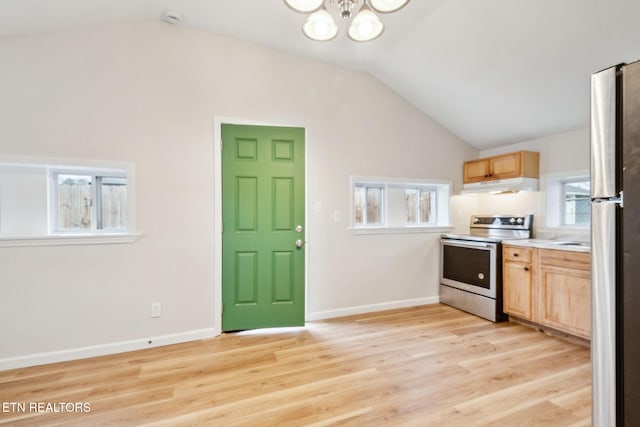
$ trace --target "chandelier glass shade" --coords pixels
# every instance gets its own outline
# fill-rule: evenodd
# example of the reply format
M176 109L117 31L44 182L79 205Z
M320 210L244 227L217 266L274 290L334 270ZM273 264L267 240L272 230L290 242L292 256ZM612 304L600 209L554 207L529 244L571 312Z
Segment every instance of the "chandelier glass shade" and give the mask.
M375 13L391 13L397 11L408 4L410 0L284 0L285 4L292 9L301 13L310 13L302 28L304 34L312 40L323 41L331 40L336 37L339 31L333 17L325 7L325 2L338 8L339 16L347 20L351 20L347 33L350 39L359 42L369 41L377 38L384 32L384 25Z
M408 4L409 0L369 0L370 6L375 10L381 13L390 13L395 12L399 10L407 4Z
M298 12L306 13L310 13L315 11L319 9L323 4L325 0L285 0L285 2L289 7Z
M360 42L373 40L379 37L384 30L384 25L377 16L371 10L365 3L357 14L348 29L348 35L352 40Z
M308 37L314 40L321 41L327 41L336 37L338 33L338 27L331 16L324 7L322 7L311 14L303 26L303 33Z

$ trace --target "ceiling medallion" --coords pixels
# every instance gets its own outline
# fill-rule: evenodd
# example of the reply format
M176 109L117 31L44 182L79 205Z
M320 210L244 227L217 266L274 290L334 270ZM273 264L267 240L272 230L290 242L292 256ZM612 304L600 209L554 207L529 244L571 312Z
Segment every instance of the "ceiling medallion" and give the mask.
M408 4L410 0L284 0L285 4L297 12L310 14L302 28L304 34L312 40L321 41L328 41L336 37L339 31L338 26L325 6L327 3L337 8L340 16L346 20L351 20L347 33L350 39L359 42L369 41L377 38L384 32L384 25L375 13L391 13L399 10Z

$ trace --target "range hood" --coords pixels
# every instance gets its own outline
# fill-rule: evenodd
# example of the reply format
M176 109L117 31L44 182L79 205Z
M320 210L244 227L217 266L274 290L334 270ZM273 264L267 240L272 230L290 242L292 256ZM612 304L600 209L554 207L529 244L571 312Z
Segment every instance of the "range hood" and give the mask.
M509 193L521 191L538 191L538 179L532 178L525 178L517 178L471 183L464 184L460 194L488 193Z

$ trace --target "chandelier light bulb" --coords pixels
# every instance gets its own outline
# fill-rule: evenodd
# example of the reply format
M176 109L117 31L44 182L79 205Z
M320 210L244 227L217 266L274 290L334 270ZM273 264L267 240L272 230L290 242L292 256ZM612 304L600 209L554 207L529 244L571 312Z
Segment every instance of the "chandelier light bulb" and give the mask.
M408 4L410 0L369 0L369 5L370 3L371 8L378 12L383 13L390 13L395 12L399 10Z
M384 25L365 3L353 20L348 31L348 36L355 41L361 42L373 40L379 37L384 30Z
M366 38L371 37L374 29L372 23L366 20L365 20L360 23L360 24L358 29L359 33L363 35Z
M313 30L319 37L320 38L326 38L329 33L329 28L330 28L327 22L320 20L321 21L317 21L313 24L314 26L314 30Z
M333 39L338 33L338 27L329 13L323 7L310 15L303 26L303 33L311 39L319 41L327 41Z

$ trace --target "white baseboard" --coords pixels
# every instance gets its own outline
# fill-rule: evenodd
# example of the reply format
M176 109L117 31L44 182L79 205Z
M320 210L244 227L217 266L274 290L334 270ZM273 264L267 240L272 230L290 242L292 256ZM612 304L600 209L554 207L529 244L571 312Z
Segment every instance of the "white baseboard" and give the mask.
M182 333L159 336L86 347L72 349L54 352L41 353L10 358L0 359L0 371L40 365L87 358L125 352L157 347L209 338L211 338L217 335L214 329L201 329Z
M438 295L433 297L429 297L405 300L394 301L376 304L348 307L339 309L317 312L307 313L306 320L309 321L320 320L366 313L401 308L423 305L440 303Z

